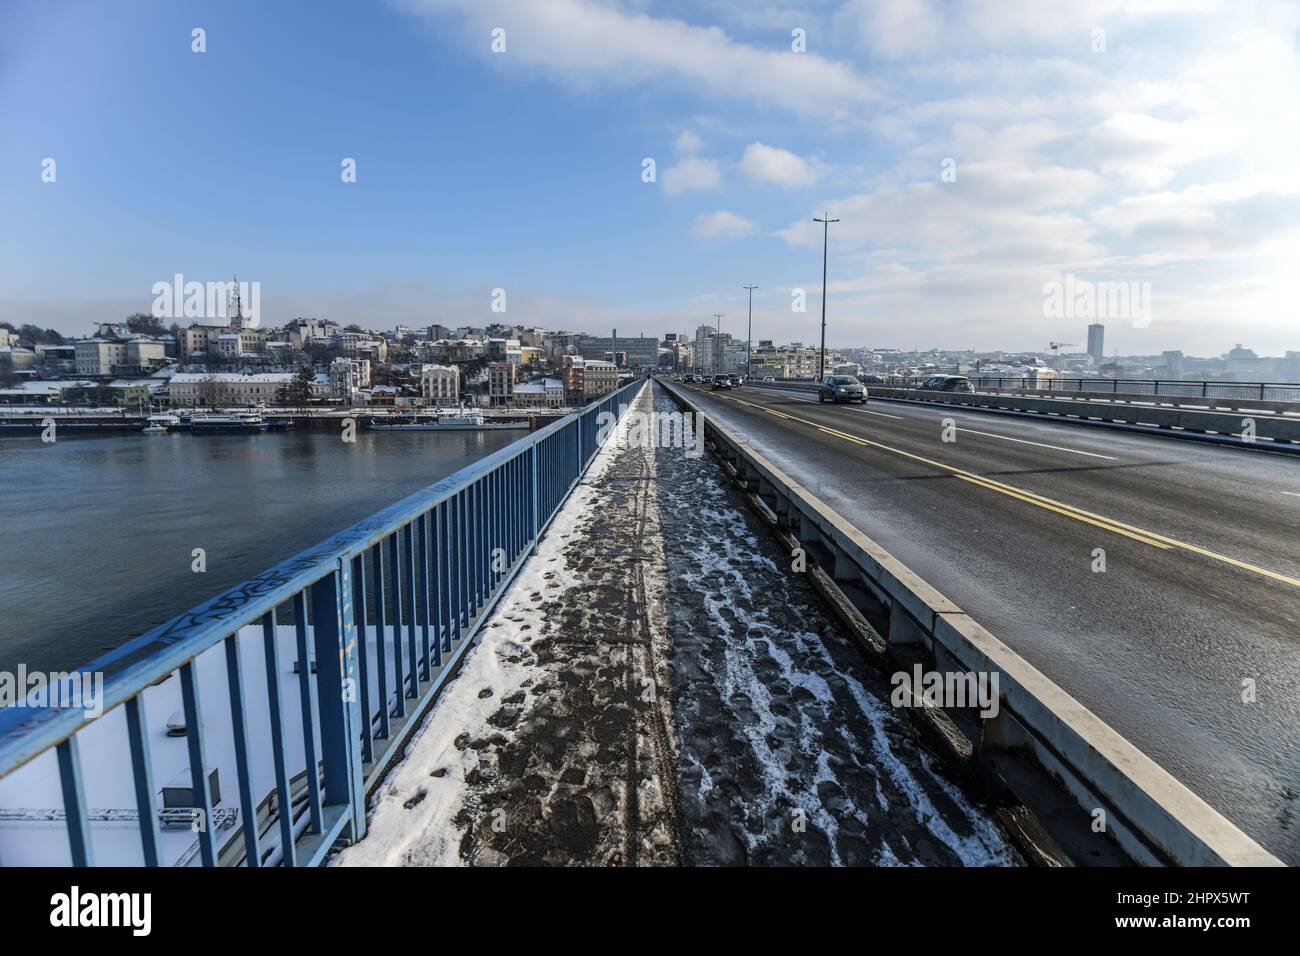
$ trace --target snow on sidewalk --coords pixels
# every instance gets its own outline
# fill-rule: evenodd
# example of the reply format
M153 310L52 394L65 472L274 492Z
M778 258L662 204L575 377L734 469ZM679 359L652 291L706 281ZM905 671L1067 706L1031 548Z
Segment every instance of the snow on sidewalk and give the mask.
M931 761L918 744L908 720L887 707L889 685L866 667L857 650L722 478L714 461L682 450L626 445L626 418L556 520L395 768L372 800L368 836L334 858L341 865L976 864L1015 862L1000 832ZM652 385L633 402L633 411L676 411L672 402Z

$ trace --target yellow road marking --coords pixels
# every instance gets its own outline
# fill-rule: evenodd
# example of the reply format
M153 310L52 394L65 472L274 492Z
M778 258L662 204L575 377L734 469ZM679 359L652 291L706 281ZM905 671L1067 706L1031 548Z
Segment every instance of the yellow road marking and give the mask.
M940 469L978 486L1129 538L1162 550L1179 549L1205 557L1299 588L1299 579L1101 515L941 462L872 440L858 437L809 420L786 414L730 396L725 396L732 401L789 420L804 424L826 434L855 443L880 449Z

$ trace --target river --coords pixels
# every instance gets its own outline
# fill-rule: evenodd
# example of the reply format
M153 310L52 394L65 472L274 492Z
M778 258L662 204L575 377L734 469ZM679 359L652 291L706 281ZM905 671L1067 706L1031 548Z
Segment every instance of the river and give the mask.
M50 444L33 437L0 436L0 670L13 670L20 661L31 670L63 669L80 665L417 490L522 437L525 431L467 432L357 432L355 443L344 443L335 432L298 431L236 435L145 434L63 435ZM205 549L206 571L191 570L195 548Z

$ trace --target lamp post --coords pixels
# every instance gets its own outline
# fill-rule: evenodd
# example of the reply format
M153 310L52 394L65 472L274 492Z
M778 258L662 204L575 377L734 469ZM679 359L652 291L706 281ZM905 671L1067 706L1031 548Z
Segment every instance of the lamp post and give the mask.
M841 220L829 218L829 213L825 212L823 217L819 218L815 217L813 221L823 223L824 227L822 304L821 339L821 344L819 356L818 378L820 382L824 377L825 352L826 306L827 257L828 239L828 224Z
M714 366L713 371L714 375L721 374L721 370L717 367L721 364L718 360L719 354L722 348L720 323L724 313L715 313L714 316L717 320L717 334L714 345L713 350L714 355L712 365Z
M754 285L743 286L749 293L747 343L746 382L748 382L752 376L752 292L758 287Z

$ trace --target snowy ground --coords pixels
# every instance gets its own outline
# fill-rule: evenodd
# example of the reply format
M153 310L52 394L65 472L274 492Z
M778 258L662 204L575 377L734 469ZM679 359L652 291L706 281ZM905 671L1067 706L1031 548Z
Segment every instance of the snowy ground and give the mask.
M372 804L368 837L336 858L341 865L536 864L605 865L708 864L1003 864L1017 861L1000 832L920 749L908 719L888 708L888 682L870 669L790 562L722 480L715 462L678 449L629 446L616 439L603 451L523 573ZM670 400L648 387L633 408L676 411Z

